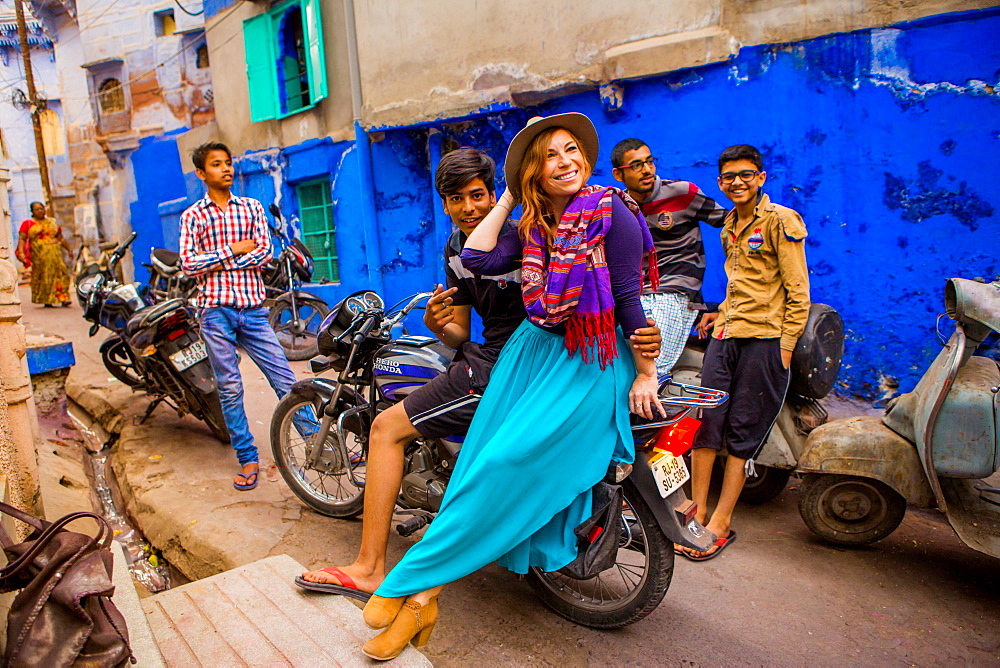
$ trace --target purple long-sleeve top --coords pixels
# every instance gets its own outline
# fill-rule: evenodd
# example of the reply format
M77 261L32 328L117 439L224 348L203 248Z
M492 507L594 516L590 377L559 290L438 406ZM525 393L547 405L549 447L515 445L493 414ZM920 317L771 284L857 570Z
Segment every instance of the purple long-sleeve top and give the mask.
M615 303L615 318L627 338L636 330L647 326L646 317L640 302L642 279L641 263L644 253L642 232L637 218L619 197L612 197L612 223L605 237L605 256L610 276L611 288ZM516 228L512 227L500 235L493 250L483 251L466 247L461 254L462 264L471 272L481 275L498 275L513 271L519 267L522 256L522 243ZM564 327L560 325L549 329L554 332L564 333Z

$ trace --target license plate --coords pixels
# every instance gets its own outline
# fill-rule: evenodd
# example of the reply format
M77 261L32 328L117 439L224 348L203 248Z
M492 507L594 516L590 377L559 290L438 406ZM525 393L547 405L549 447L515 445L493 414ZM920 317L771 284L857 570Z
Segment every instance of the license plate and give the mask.
M660 494L664 499L679 488L688 480L690 476L683 458L667 453L656 452L649 462Z
M207 350L204 341L196 341L196 342L170 355L171 362L178 371L182 371L207 358Z

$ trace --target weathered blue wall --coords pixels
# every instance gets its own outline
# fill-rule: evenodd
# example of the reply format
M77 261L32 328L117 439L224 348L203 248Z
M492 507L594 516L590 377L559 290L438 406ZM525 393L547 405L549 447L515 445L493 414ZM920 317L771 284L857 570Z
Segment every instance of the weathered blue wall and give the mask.
M939 17L886 29L831 36L802 43L743 49L734 61L624 84L624 104L619 111L604 110L597 90L555 100L537 108L504 110L412 128L390 129L372 147L382 265L388 302L430 286L438 279L441 260L438 199L432 188L432 143L473 145L488 151L501 165L508 142L530 116L580 110L595 120L602 142L601 158L591 182L612 184L608 154L616 141L633 135L645 139L659 158L660 175L694 181L716 198L723 199L715 181L719 151L734 143L751 143L763 149L772 199L802 212L810 231L807 249L814 301L832 304L843 314L848 334L841 389L875 398L897 383L903 391L910 389L938 348L933 321L942 308L941 289L947 276L994 276L1000 272L998 202L987 159L1000 145L1000 39L1000 10ZM357 165L352 143L318 140L297 146L239 157L236 192L270 203L279 192L282 211L296 225L295 181L331 174L343 285L316 287L330 303L367 284ZM716 231L705 228L709 268L705 290L708 300L722 298L725 281ZM163 171L137 177L138 191L155 204L178 198L155 195ZM202 194L201 185L185 163L186 194L191 202ZM418 317L412 317L410 331L421 331Z
M440 126L446 140L484 148L501 164L508 141L531 115L581 110L595 120L602 142L601 158L591 182L613 184L608 157L615 142L634 135L645 139L659 158L660 175L695 181L712 196L725 201L716 183L718 153L730 144L753 143L763 151L769 178L766 189L775 201L800 210L809 228L808 252L814 301L829 303L842 313L848 331L841 389L875 398L897 384L903 392L911 388L940 346L933 332L936 315L943 311L942 290L946 277L1000 275L1000 219L987 156L1000 149L1000 40L1000 12L993 10L941 17L887 29L831 36L803 43L744 49L735 61L624 84L624 105L619 111L605 111L597 91L561 98L536 109L504 111ZM705 288L706 298L718 301L724 293L725 278L717 232L705 228L709 269ZM390 138L413 131L388 131Z

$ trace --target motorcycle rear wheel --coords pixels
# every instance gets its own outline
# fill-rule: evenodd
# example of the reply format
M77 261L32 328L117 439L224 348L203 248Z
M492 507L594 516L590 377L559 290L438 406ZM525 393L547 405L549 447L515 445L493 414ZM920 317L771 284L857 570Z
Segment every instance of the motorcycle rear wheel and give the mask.
M101 347L102 361L109 372L117 379L133 389L145 385L134 356L128 346L122 338L116 335L107 340Z
M308 360L318 355L318 342L319 326L331 309L323 300L313 297L296 298L295 304L298 314L299 326L294 328L293 323L295 319L291 299L287 293L277 299L275 305L271 307L268 316L268 321L285 353L287 359L291 361Z
M662 532L648 506L631 482L627 480L623 483L625 502L623 509L623 524L616 563L613 567L588 580L577 580L561 572L546 572L534 567L529 570L528 581L547 607L571 622L596 629L611 629L624 627L643 619L659 605L671 583L674 564L673 545Z
M196 391L188 390L189 402L196 406L200 415L195 415L207 425L217 439L224 445L230 445L230 435L225 420L219 395L217 390L205 395Z
M300 500L320 514L343 519L354 517L362 512L364 501L364 487L353 484L340 456L336 437L332 432L327 436L320 466L328 470L310 469L307 464L311 448L302 431L318 430L320 426L319 414L322 404L321 400L312 400L293 391L287 394L277 405L271 424L271 444L273 458L285 482ZM366 472L366 464L361 435L351 432L348 424L348 448L351 460L347 463L353 470L355 476L363 480Z

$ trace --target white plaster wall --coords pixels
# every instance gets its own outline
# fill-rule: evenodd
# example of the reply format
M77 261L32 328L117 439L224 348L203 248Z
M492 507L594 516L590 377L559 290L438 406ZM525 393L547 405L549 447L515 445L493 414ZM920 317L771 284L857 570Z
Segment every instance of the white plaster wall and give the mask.
M496 103L524 104L544 96L616 79L645 76L726 59L744 45L798 41L827 34L882 26L932 15L999 5L995 0L661 0L504 0L355 0L364 94L364 119L367 126L398 125L463 115ZM637 50L605 67L613 56L608 50L637 43ZM669 36L677 39L646 44L641 41ZM330 0L323 7L340 3Z
M502 102L505 90L543 90L574 82L591 82L600 78L604 52L612 46L649 37L702 28L719 23L722 0L619 0L612 2L570 0L507 0L503 2L468 2L460 0L422 0L408 3L395 0L358 0L356 8L365 102L366 118L395 117L394 110L431 115L452 105L481 104L496 96Z

